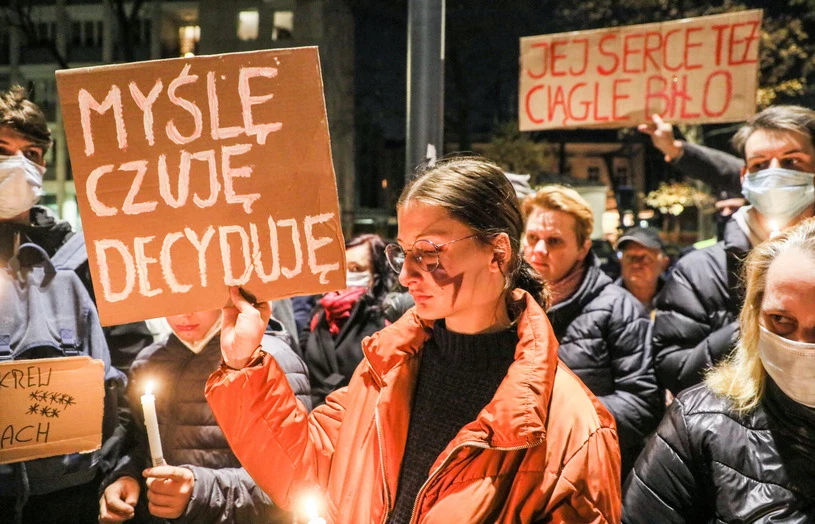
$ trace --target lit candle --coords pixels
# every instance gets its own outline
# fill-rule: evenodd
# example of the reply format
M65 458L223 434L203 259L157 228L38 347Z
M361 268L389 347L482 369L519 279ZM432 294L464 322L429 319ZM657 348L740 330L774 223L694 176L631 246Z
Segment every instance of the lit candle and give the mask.
M145 423L147 430L149 446L153 466L160 466L166 464L163 455L155 406L155 397L152 393L152 382L148 382L145 389L145 394L141 396L141 401Z
M770 236L769 238L771 239L778 235L780 232L777 222L774 220L769 220L768 223L770 230Z
M326 524L326 520L320 517L317 510L318 502L316 496L310 496L305 499L304 504L308 520L307 524Z

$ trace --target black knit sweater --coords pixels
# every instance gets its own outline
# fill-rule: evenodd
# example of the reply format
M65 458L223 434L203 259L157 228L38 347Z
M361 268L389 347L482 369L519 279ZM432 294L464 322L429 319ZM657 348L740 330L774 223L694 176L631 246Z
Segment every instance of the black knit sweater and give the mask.
M409 523L413 511L413 507L421 487L429 478L431 466L462 427L475 419L480 411L490 402L513 361L518 338L515 328L495 333L470 335L456 333L446 330L444 322L440 321L435 324L432 337L424 346L413 399L405 452L400 473L395 503L389 524Z

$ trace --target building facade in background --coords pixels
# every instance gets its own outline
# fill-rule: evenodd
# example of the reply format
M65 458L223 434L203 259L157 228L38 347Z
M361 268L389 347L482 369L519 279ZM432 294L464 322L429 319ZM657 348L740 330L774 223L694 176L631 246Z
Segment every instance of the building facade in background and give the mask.
M64 135L54 72L59 69L207 54L319 45L335 168L344 228L350 233L355 207L354 92L354 20L345 2L326 0L273 0L224 2L219 0L184 1L150 0L127 2L117 0L36 2L32 0L9 0L0 10L0 87L4 89L14 84L22 84L45 113L54 137L54 146L48 153L43 204L49 206L62 218L82 228Z

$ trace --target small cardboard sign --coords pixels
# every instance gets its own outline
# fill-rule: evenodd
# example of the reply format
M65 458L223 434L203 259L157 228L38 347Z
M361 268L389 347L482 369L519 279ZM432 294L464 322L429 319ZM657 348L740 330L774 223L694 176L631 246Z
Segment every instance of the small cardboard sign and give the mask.
M522 131L558 128L593 127L625 127L640 124L655 112L671 122L697 123L743 121L755 113L760 33L762 10L749 10L738 12L659 23L527 37L520 39L519 125Z
M86 356L11 361L0 363L0 450L0 464L4 464L78 452L89 452L100 448L104 402L104 363Z
M315 294L345 287L344 246L317 47L307 47L165 60L57 71L57 81L78 201L88 248L90 267L102 325L110 325L182 313L221 308L228 302L228 286L243 286L260 301L301 294Z

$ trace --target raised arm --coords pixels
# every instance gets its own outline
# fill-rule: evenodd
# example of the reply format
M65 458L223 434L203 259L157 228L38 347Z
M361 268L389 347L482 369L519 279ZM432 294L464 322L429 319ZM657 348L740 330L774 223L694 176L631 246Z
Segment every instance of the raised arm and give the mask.
M727 189L736 193L740 192L741 183L740 176L744 163L740 158L718 150L684 141L675 139L672 124L663 121L659 115L655 114L651 116L652 123L638 126L639 131L650 136L653 146L663 153L665 161L671 164L685 176L703 181L716 190Z
M268 317L265 308L254 308L233 288L231 295L235 308L224 309L222 332L222 348L224 363L208 380L205 392L208 402L234 453L260 488L270 495L276 504L287 510L293 507L299 488L317 485L326 486L336 441L345 411L346 390L342 390L329 397L326 403L309 416L303 404L296 399L283 371L273 357L258 349Z

